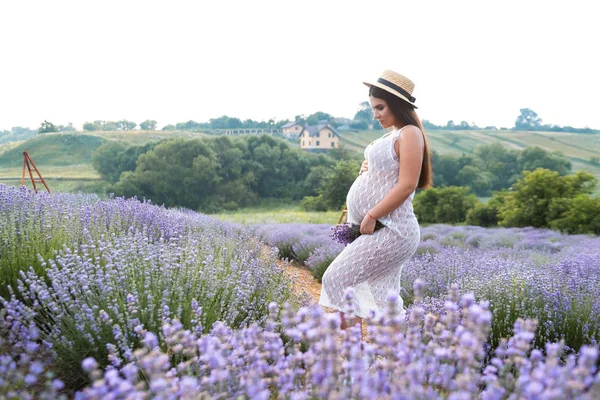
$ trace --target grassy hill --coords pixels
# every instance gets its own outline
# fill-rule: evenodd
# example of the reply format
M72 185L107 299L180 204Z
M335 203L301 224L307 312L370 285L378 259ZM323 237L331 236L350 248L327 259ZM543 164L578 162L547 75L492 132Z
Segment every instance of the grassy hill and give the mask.
M538 146L549 151L560 151L571 161L574 171L584 170L594 174L600 179L600 165L592 164L591 157L600 157L600 134L583 134L563 132L540 132L486 131L482 130L476 131L458 131L430 130L426 132L431 149L443 154L453 154L472 153L477 146L498 142L508 148L519 150L532 146ZM362 152L369 143L382 135L383 131L361 131L357 132L341 132L341 143L349 149Z
M53 135L41 135L23 142L0 154L0 166L5 167L17 167L23 165L23 151L27 150L32 157L36 165L43 165L64 166L80 164L89 164L91 161L91 156L95 149L102 145L106 140L96 136L92 136L76 134L57 134Z
M0 183L20 185L23 161L22 151L27 150L53 190L60 191L90 191L102 193L106 182L102 181L91 165L91 157L95 149L105 142L111 140L123 141L132 145L138 145L170 138L189 138L210 136L200 132L180 131L111 131L99 132L55 133L40 135L25 141L5 143L0 144ZM498 142L508 148L520 150L530 146L538 146L550 151L562 151L573 164L573 170L584 170L592 173L600 179L600 166L593 163L591 158L600 156L600 134L583 134L559 132L524 132L502 131L458 131L430 130L427 133L431 149L443 154L453 154L472 153L477 146ZM382 131L341 132L342 146L361 153L365 146L382 135Z
M75 192L80 191L104 194L104 188L108 185L91 166L92 155L95 150L104 143L111 140L121 141L134 145L142 145L146 143L175 137L182 138L191 138L206 135L202 133L185 131L102 131L104 132L49 133L37 136L29 140L4 143L0 144L0 183L17 186L21 185L23 164L23 151L27 150L52 191ZM31 187L31 182L27 173L25 185Z

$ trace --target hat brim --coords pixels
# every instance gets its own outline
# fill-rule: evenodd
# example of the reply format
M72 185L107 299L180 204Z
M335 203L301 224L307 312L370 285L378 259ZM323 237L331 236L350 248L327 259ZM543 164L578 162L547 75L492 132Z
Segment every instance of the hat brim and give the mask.
M379 82L363 82L363 84L369 87L374 86L375 86L392 94L400 98L406 102L410 104L416 109L418 108L414 103L408 100L405 96L401 94L397 91Z

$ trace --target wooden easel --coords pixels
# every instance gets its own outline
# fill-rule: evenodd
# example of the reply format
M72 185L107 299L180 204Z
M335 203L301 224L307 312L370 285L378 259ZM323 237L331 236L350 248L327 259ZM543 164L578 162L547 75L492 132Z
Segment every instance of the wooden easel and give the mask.
M339 225L346 222L347 220L347 216L348 212L347 207L345 204L342 212L338 221L338 225Z
M22 175L22 186L25 186L25 172L27 168L33 185L34 193L39 193L36 186L36 182L41 182L45 187L50 194L50 189L41 175L35 164L32 159L29 155L27 151L23 151L24 161ZM38 179L34 179L32 171L32 166L38 177Z

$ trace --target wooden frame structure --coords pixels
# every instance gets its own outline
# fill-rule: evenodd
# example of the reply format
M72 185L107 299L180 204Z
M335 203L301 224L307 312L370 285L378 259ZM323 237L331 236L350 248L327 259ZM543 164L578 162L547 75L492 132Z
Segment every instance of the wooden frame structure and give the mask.
M338 221L338 225L343 224L343 223L347 222L347 214L348 212L347 207L345 204L342 212Z
M27 169L33 185L34 193L38 193L36 182L41 182L45 187L49 194L50 193L50 189L41 175L35 164L30 156L27 151L23 152L24 159L22 175L22 186L25 186L25 173L26 169ZM32 166L38 177L37 179L34 178L32 170Z

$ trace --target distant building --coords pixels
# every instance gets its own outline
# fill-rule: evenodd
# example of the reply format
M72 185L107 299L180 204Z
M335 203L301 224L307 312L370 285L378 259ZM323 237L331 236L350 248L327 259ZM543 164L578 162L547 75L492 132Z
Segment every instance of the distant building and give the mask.
M305 126L300 133L298 137L300 141L300 147L305 150L313 150L322 151L340 147L340 137L335 128L328 124L320 124L315 126Z
M304 129L303 125L297 122L290 122L288 123L287 123L281 127L281 133L285 136L289 138L296 138L300 132Z

